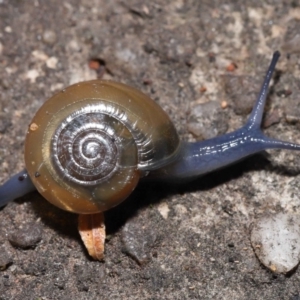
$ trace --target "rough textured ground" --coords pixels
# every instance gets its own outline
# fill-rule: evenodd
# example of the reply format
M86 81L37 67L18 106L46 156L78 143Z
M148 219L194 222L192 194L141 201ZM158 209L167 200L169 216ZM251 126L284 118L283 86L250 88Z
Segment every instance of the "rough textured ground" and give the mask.
M211 0L143 1L139 0L113 1L96 0L42 1L0 0L0 182L5 181L11 175L24 167L23 156L24 136L32 116L47 98L62 88L72 83L97 77L96 71L89 68L88 61L93 59L102 64L98 74L137 87L157 101L171 117L182 139L191 140L196 138L190 133L191 109L209 101L217 101L216 111L204 118L209 136L237 128L243 124L252 105L273 51L279 49L283 54L279 62L266 113L265 123L267 135L300 142L300 135L298 122L300 114L299 79L300 49L299 45L300 13L298 1L278 0L260 1L229 1ZM260 264L251 248L249 230L251 223L263 214L279 211L300 214L300 154L283 151L273 151L267 156L257 155L239 164L180 187L144 183L120 206L106 213L108 235L105 262L93 262L86 254L76 228L76 216L56 209L35 192L0 209L0 266L8 266L0 274L0 299L269 299L284 299L295 300L300 298L300 269L285 276L273 274ZM11 245L17 241L32 246L25 250ZM222 101L226 101L226 108L220 109Z

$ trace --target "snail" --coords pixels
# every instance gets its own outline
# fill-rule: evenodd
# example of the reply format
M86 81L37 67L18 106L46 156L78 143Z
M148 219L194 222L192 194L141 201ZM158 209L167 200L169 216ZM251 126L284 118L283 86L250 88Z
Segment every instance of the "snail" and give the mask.
M96 80L75 84L65 89L51 98L39 109L29 126L25 142L25 158L26 170L15 175L0 187L0 206L35 189L51 203L65 210L79 214L79 231L90 255L99 260L103 258L105 231L103 212L117 205L129 196L141 178L146 176L160 180L176 181L189 180L232 164L261 151L273 148L281 149L300 150L300 145L270 138L264 135L260 128L269 84L280 54L277 50L273 56L256 103L245 125L233 132L207 140L193 143L181 141L171 120L158 104L139 91L129 86L111 81Z

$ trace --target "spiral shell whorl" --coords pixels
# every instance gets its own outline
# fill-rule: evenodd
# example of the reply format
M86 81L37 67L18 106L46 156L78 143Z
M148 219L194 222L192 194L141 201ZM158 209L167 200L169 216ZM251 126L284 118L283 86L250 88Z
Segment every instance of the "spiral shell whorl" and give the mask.
M65 120L57 129L52 138L51 142L53 165L55 165L57 172L64 174L66 179L84 185L95 185L101 183L108 176L112 176L113 172L117 169L118 159L122 147L120 139L116 136L116 131L110 126L112 117L99 113L91 113L91 107L86 107L80 111L77 111Z
M143 172L150 171L167 163L174 155L179 145L179 141L176 131L168 117L154 101L136 90L121 84L101 80L81 83L70 87L48 100L37 113L32 122L36 126L31 126L26 138L25 149L25 155L26 167L32 180L41 194L49 201L63 209L79 213L94 213L106 210L116 205L128 197L137 184Z

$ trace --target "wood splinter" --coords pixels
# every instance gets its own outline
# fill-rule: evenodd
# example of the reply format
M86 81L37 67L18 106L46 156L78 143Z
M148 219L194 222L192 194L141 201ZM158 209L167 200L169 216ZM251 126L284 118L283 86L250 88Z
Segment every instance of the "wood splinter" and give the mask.
M81 238L91 257L96 260L104 260L104 246L106 234L105 230L104 217L104 213L98 213L96 214L80 214L78 220L78 228Z

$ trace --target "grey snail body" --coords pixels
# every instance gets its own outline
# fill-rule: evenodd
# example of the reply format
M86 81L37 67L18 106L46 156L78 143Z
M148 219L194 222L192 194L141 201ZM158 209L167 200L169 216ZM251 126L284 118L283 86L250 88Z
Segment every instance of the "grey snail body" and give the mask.
M269 84L280 54L275 52L256 103L247 123L241 128L233 132L208 140L194 143L180 142L175 128L166 113L153 101L147 96L135 89L115 82L98 80L76 84L64 90L47 101L36 114L29 126L25 144L25 157L26 169L13 177L0 188L0 206L36 188L48 201L63 209L81 214L92 214L104 211L118 204L129 196L141 177L146 176L164 180L175 180L190 179L229 165L258 152L272 148L300 150L300 145L268 138L261 132L260 127Z

